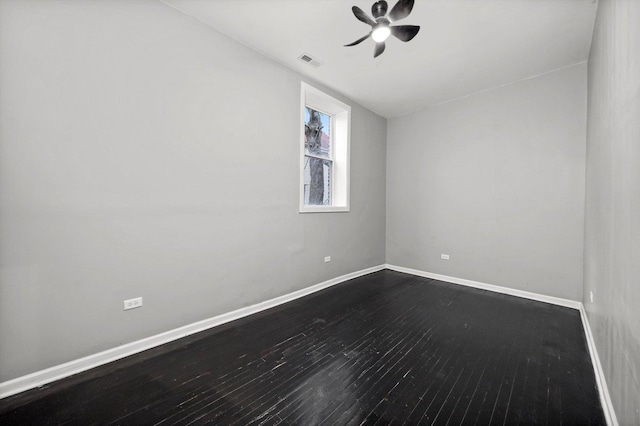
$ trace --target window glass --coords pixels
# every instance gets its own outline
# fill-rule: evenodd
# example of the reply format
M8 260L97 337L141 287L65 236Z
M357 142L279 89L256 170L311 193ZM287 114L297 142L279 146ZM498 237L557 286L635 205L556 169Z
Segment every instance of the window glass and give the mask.
M305 205L331 205L331 186L333 163L331 156L332 149L331 130L331 117L328 115L306 106L305 111L305 148L304 171L304 201Z

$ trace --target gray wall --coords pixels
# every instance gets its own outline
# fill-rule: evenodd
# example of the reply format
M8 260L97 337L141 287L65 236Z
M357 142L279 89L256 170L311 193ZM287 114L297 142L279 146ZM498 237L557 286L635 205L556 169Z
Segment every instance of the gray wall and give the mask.
M298 214L300 76L157 1L0 1L0 349L0 382L291 292L348 273L384 263L386 120L337 95L352 106L351 173L351 213ZM122 300L142 295L144 308L123 312ZM331 263L322 262L325 255L333 257Z
M584 182L586 117L586 63L575 66L436 106L413 114L389 120L387 154L387 262L395 265L574 300L582 300ZM450 261L439 259L442 253L451 255Z
M585 234L584 302L618 420L625 425L640 424L640 174L640 5L637 0L600 0L588 68L588 123ZM590 292L594 294L594 302L590 303Z

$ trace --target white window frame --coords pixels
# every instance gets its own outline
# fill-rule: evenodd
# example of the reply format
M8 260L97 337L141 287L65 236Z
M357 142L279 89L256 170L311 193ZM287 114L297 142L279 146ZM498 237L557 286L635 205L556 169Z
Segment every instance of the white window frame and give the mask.
M342 102L303 82L301 82L301 101L300 112L301 116L300 137L300 184L299 213L336 212L350 212L350 129L351 107ZM308 107L330 116L331 145L330 150L331 159L333 163L333 170L331 174L331 205L306 205L304 201L304 176L305 154L305 110Z

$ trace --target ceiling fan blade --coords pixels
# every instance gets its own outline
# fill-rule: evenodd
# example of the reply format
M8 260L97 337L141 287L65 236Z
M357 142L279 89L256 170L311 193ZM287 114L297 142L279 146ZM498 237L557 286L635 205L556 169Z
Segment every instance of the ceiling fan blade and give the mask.
M390 12L389 11L388 19L392 22L405 18L409 15L412 10L414 4L414 0L399 0L394 6Z
M371 34L371 31L370 33L349 44L343 46L346 47L354 46L356 45L367 39Z
M352 6L352 10L356 18L362 22L367 24L373 27L376 23L373 19L368 16L363 10L356 6Z
M378 57L378 56L384 52L385 48L386 47L384 42L378 42L380 43L376 43L374 54L374 58Z
M394 26L390 27L391 33L393 35L397 38L402 41L407 42L413 39L418 32L421 26L409 25L403 25L401 26Z

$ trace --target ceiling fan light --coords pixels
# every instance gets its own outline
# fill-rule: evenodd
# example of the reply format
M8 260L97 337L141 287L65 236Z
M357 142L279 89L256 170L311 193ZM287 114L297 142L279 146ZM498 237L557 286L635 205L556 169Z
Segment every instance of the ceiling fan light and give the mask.
M385 25L378 25L373 31L371 35L372 39L376 42L382 42L386 40L389 36L391 32L389 26Z

